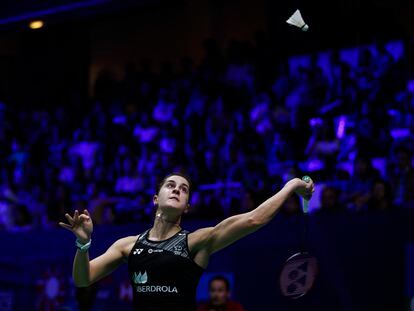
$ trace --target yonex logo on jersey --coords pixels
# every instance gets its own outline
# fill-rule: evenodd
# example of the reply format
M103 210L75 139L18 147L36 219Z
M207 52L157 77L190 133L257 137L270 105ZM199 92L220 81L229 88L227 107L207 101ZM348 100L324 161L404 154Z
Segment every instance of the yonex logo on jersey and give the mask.
M141 254L141 251L142 253L143 249L138 249L138 248L134 250L133 255L137 255L138 253L138 255Z
M135 284L143 284L147 283L148 279L147 273L145 270L143 274L142 275L140 271L138 275L134 271L133 280Z

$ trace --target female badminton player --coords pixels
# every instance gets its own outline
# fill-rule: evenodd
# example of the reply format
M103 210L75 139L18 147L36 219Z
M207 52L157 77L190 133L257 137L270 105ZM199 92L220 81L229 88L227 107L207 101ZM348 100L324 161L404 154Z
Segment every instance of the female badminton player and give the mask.
M133 290L134 310L145 311L193 311L196 307L195 302L196 288L200 278L209 261L211 255L269 223L288 197L295 193L309 200L314 190L314 183L295 178L286 183L283 188L252 211L227 218L214 227L202 228L190 233L180 227L181 217L189 210L190 180L184 175L175 173L169 175L162 181L153 197L153 203L156 209L154 222L151 228L140 234L119 239L110 246L105 253L90 261L88 249L91 245L93 226L91 215L85 209L82 214L75 210L73 217L66 213L68 224L60 222L59 225L75 233L77 250L73 265L73 277L76 287L87 287L111 273L124 262L128 264L129 277Z

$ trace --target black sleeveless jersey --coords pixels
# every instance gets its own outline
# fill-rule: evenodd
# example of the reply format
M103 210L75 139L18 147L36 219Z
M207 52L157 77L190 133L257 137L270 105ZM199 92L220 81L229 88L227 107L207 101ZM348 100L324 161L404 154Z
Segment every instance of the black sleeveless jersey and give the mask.
M150 229L139 235L139 236L128 258L128 272L133 290L133 295L134 309L138 311L194 311L196 307L195 299L197 286L204 269L195 263L190 256L187 240L188 231L182 230L167 240L159 241L152 241L148 239Z

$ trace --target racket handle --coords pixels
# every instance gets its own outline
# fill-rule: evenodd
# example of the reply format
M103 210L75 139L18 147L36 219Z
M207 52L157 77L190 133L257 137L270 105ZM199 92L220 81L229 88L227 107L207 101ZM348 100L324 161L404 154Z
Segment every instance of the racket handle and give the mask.
M304 214L307 214L309 211L309 200L306 199L302 197L302 206ZM303 178L301 179L307 183L311 181L311 178L308 176L306 175L302 177Z
M302 199L302 206L304 214L307 214L309 211L309 200L307 200L303 198Z

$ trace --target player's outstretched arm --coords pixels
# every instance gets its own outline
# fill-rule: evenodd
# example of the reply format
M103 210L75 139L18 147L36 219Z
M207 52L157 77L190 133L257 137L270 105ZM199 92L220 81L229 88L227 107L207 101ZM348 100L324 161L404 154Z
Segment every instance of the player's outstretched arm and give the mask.
M295 193L309 200L314 190L314 184L312 180L306 182L296 177L290 181L277 193L258 206L257 208L247 213L236 215L225 219L214 227L200 229L192 234L192 238L195 251L206 250L209 255L231 244L245 236L257 230L271 221L286 200Z

